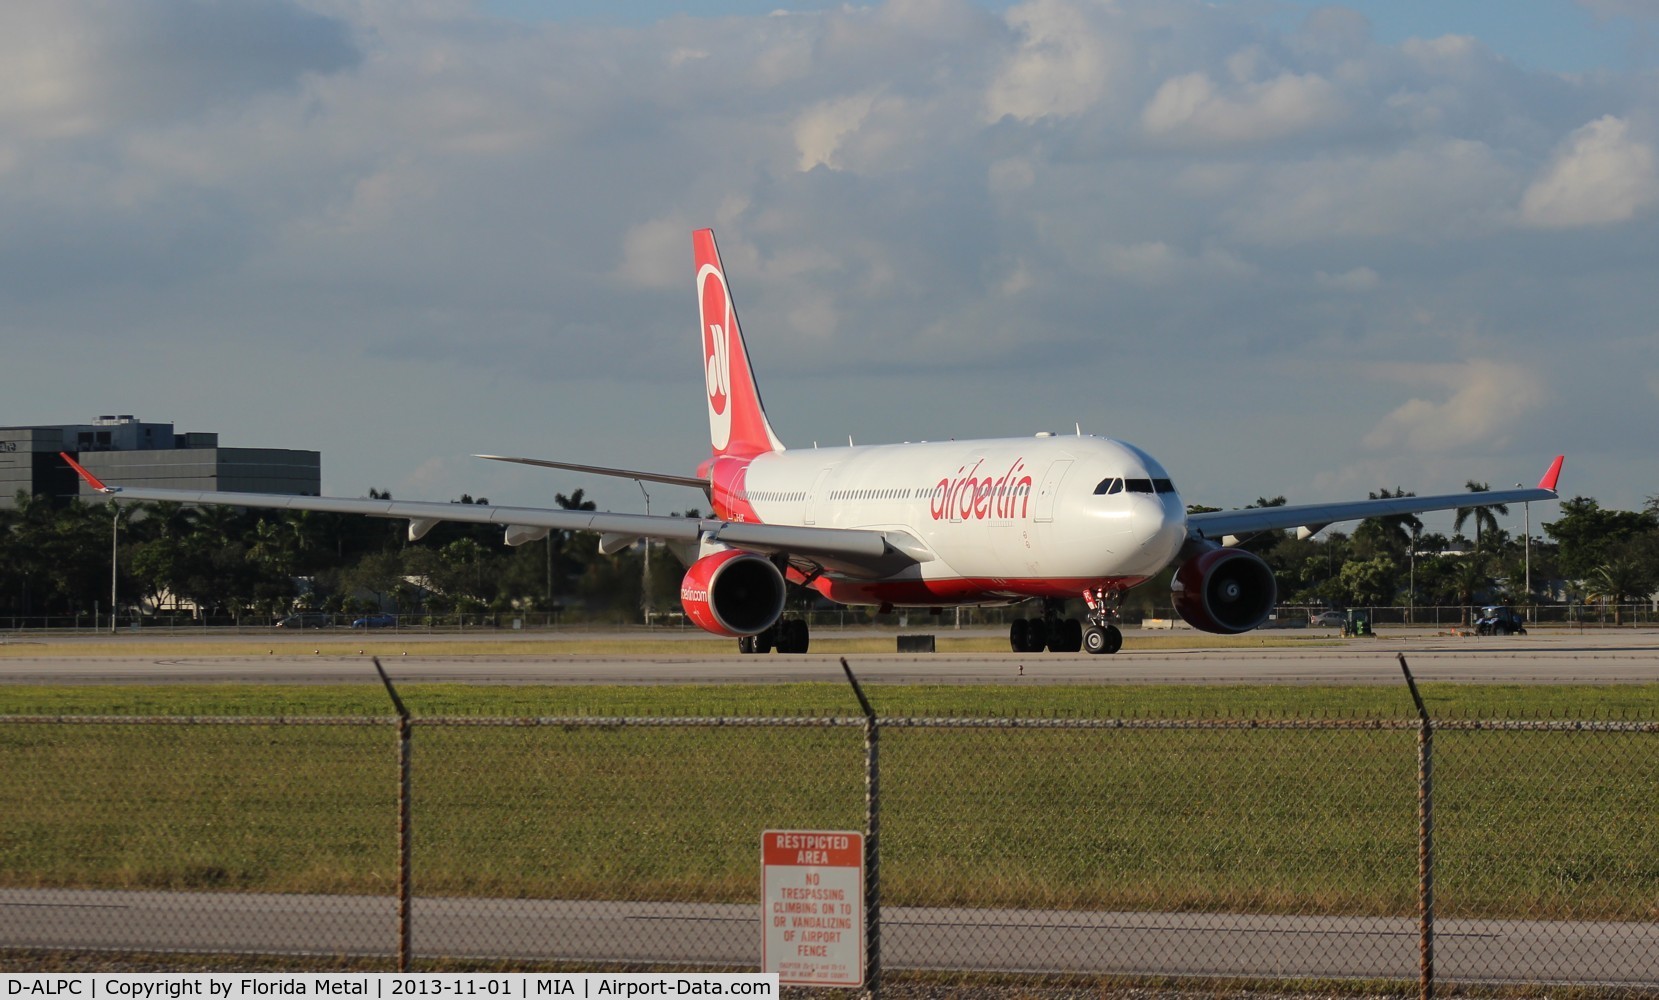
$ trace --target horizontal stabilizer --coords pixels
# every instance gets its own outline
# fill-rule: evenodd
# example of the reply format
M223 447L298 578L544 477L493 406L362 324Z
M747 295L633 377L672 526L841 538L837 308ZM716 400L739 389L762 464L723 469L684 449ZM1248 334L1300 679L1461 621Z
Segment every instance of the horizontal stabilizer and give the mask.
M539 459L481 454L472 457L495 461L581 472L620 478L682 486L703 491L707 495L711 486L706 480L695 477L620 469Z

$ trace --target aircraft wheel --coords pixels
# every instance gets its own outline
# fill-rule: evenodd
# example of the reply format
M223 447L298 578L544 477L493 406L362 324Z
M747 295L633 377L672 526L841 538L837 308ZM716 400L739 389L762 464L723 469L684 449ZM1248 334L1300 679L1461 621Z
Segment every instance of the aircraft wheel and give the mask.
M778 631L775 625L753 637L754 647L754 652L758 654L767 654L771 652L778 639Z
M1089 654L1114 654L1122 647L1122 633L1116 626L1091 626L1083 631L1083 647Z
M739 648L740 654L753 654L755 651L755 636L744 636L739 639Z
M1077 619L1071 618L1060 623L1058 629L1061 649L1055 651L1060 652L1076 653L1082 648L1083 630L1081 622Z
M1029 634L1026 652L1041 652L1050 647L1053 641L1049 624L1044 618L1031 618L1029 622Z
M779 627L781 635L778 647L780 653L802 654L808 652L809 640L809 629L806 620L793 619L783 622Z
M1029 651L1030 631L1030 621L1024 618L1017 618L1010 624L1010 641L1011 651L1021 653Z

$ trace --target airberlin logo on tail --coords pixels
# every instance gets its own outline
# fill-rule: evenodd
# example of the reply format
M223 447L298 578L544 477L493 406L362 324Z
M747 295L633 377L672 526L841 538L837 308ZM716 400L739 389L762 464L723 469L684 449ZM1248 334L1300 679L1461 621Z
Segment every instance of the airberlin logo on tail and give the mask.
M733 319L729 295L722 272L712 264L705 264L699 270L698 279L706 385L710 418L711 442L716 451L722 450L729 444L731 428L731 338L733 331Z
M965 465L959 468L955 478L942 478L935 487L929 513L934 520L970 520L1026 518L1033 481L1031 476L1024 474L1023 458L1018 458L1006 472L999 476L979 475L982 459L970 468Z

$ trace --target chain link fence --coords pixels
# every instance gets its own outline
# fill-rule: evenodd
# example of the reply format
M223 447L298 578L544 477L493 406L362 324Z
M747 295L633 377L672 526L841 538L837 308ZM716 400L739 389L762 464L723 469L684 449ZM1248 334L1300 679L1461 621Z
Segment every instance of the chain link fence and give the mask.
M890 993L997 985L1296 984L1350 981L1390 990L1548 983L1650 996L1659 985L1659 723L1442 720L1427 735L1418 719L799 718L685 718L377 718L0 717L0 959L16 965L48 952L142 957L148 969L202 955L454 968L754 969L761 945L759 844L764 829L865 830L880 902L868 983Z
M285 614L200 615L191 613L138 615L123 611L113 620L107 610L73 615L0 616L0 635L135 633L154 635L229 635L279 633L311 636L370 631L383 635L402 632L439 634L605 630L643 630L647 633L704 634L680 612L612 613L495 611L441 615L327 612L308 611ZM950 615L939 616L902 609L882 614L873 608L816 609L799 613L815 633L928 627L946 634L953 629L1002 629L1029 612L1020 607L965 607ZM1651 627L1659 621L1659 602L1648 600L1619 605L1596 603L1518 604L1514 609L1529 626L1592 631L1619 628ZM1471 627L1485 605L1391 605L1352 608L1378 626L1453 629ZM1128 625L1152 628L1185 627L1173 606L1138 606L1124 609L1121 620ZM1280 604L1262 628L1303 628L1327 606Z

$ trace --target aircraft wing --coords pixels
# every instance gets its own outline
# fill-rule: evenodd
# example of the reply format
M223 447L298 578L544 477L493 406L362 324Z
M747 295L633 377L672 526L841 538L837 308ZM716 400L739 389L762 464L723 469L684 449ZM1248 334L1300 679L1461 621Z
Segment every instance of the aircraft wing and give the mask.
M1299 528L1311 535L1329 524L1376 517L1471 507L1557 499L1556 485L1564 462L1564 456L1558 456L1537 487L1440 495L1374 499L1332 503L1243 509L1189 514L1187 519L1190 532L1209 539L1234 538L1266 531Z
M517 545L540 539L551 530L599 533L601 550L613 553L642 538L687 542L710 541L765 554L782 554L856 577L882 576L934 558L921 542L904 532L783 525L623 513L456 503L107 486L65 453L63 457L92 488L117 500L340 513L408 520L410 540L417 540L441 522L499 525L508 545Z

